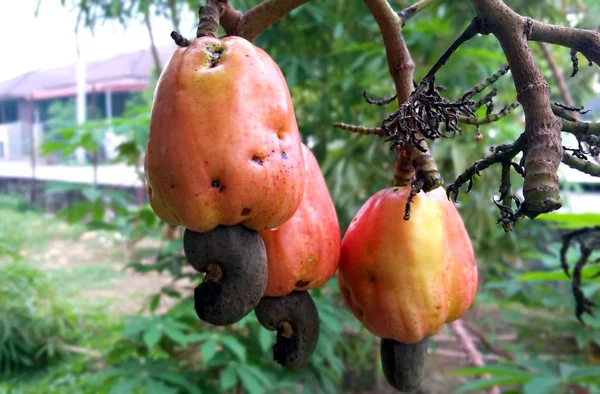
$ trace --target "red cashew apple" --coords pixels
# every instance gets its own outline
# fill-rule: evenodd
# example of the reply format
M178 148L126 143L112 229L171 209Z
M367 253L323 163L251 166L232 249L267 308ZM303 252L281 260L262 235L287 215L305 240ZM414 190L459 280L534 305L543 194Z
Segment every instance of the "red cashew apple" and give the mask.
M460 318L470 307L476 292L478 276L473 247L462 220L453 203L448 200L443 189L439 188L427 193L421 192L413 198L410 220L403 220L406 203L411 191L410 186L384 189L374 194L362 207L352 221L343 239L338 274L340 290L344 300L358 320L375 336L407 344L416 343L438 332L444 324Z
M181 226L196 232L207 232L220 225L241 225L254 230L277 227L289 219L299 206L303 193L305 175L300 136L288 87L278 66L264 51L240 37L200 37L187 47L177 49L161 74L155 93L151 115L148 146L145 161L150 203L155 213L167 223Z
M268 273L268 279L265 295L272 297L278 297L286 295L294 291L299 291L321 287L335 274L339 260L341 236L335 208L326 183L317 161L312 152L303 144L302 146L306 171L306 178L302 202L293 216L279 228L263 230L259 232L265 244L267 253Z

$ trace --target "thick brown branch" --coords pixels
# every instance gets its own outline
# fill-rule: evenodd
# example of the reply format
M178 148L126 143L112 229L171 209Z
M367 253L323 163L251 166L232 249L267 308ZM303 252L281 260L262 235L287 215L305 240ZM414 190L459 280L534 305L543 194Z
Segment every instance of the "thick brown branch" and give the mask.
M557 170L562 158L562 143L560 133L561 124L551 111L550 89L533 57L527 42L534 22L530 19L521 17L500 0L472 0L484 29L495 36L501 44L511 70L519 102L523 107L526 122L525 131L528 143L524 164L526 174L523 187L524 200L521 212L530 218L559 209L562 205L560 197Z
M536 41L540 41L555 44L574 49L584 55L588 60L600 65L600 33L593 31L547 24L537 21L533 21L532 28L532 32L530 39Z
M240 25L244 14L240 11L233 8L229 1L226 1L223 6L223 11L221 15L220 22L225 31L229 35L239 35Z
M403 103L411 94L413 86L413 78L414 64L404 40L401 30L401 20L391 7L386 0L363 0L379 26L384 43L390 72L395 84L397 95L397 99L399 104Z
M235 35L243 37L249 41L253 41L257 36L277 21L294 9L308 2L310 0L265 0L260 3L243 14L235 9L227 2L222 18L222 25L228 35Z

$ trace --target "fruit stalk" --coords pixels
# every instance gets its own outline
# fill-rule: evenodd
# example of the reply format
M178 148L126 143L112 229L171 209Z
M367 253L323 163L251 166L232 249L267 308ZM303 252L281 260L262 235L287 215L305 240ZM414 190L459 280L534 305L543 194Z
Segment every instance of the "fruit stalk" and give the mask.
M219 25L222 6L219 0L207 0L206 5L199 8L199 22L196 34L197 38L198 37L208 36L217 38L217 32Z

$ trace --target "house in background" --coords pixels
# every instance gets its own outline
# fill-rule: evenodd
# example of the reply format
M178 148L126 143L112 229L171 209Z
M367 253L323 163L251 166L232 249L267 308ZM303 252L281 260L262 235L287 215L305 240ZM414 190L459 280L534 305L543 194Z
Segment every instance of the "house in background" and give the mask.
M0 82L0 161L27 161L32 159L32 149L35 153L34 160L38 155L38 150L45 133L44 123L49 118L48 109L54 101L75 99L78 90L77 69L74 64L67 67L32 71L6 81ZM151 81L151 73L155 63L150 50L141 50L133 53L119 55L108 59L86 63L85 68L85 84L86 102L94 106L97 118L109 119L122 115L126 101L131 93L144 90ZM109 131L103 148L108 159L113 156L117 138ZM158 48L158 55L163 65L173 53L173 47ZM44 163L44 158L38 158L38 163Z

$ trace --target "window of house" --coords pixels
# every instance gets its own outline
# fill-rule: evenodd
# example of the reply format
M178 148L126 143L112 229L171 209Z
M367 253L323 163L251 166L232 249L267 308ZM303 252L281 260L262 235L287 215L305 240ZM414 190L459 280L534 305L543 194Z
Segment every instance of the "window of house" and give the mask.
M0 124L16 122L18 119L17 100L9 100L5 101L0 101Z

